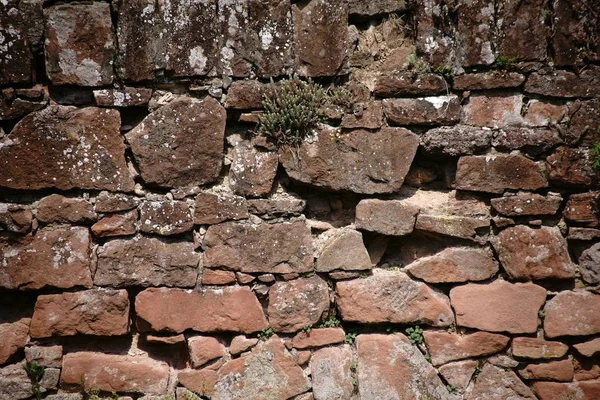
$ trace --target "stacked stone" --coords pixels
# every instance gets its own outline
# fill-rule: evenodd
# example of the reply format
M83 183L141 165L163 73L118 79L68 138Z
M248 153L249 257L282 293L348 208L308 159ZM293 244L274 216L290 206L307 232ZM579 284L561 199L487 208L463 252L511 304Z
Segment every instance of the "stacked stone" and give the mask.
M591 0L470 1L451 9L441 0L423 2L344 0L236 0L49 3L40 0L0 1L0 399L80 400L94 395L131 400L172 399L493 399L600 399L600 232L598 174L593 167L595 143L600 142L600 49L594 39L600 23ZM352 94L351 107L330 108L309 139L294 148L279 147L253 134L264 96L277 90L268 80L294 74L344 85ZM29 372L35 364L45 371L39 382Z

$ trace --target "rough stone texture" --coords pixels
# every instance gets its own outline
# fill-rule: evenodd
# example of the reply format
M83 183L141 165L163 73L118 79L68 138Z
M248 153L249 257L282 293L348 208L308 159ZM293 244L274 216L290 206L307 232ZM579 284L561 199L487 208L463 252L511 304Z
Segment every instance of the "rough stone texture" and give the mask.
M354 388L350 369L352 362L352 350L350 346L346 345L340 347L325 348L315 351L312 355L310 361L313 395L315 400L339 400L351 398Z
M573 380L574 374L574 369L573 364L570 360L566 359L565 360L555 361L537 364L529 364L519 369L518 373L523 379L534 380L566 381L567 382Z
M31 363L35 362L36 364L44 367L55 368L62 368L63 348L61 345L47 346L34 346L36 345L25 348L25 357L27 362Z
M115 47L109 4L103 3L93 3L88 5L78 4L60 4L45 9L45 42L46 72L53 84L63 85L100 86L112 83L113 71L112 67Z
M242 353L248 350L254 346L258 343L258 339L254 338L248 338L244 335L240 335L233 338L230 345L229 350L230 354L237 355Z
M586 4L585 0L556 0L553 5L554 12L562 17L552 23L553 27L552 47L555 65L562 66L580 65L584 63L585 58L597 58L599 53L597 44L594 46L591 36L586 35L586 29L594 29L594 18L587 15L586 10Z
M172 235L181 233L191 231L193 227L192 215L190 209L185 201L170 201L146 201L142 202L139 208L140 212L140 228L142 232L163 235Z
M229 331L247 333L252 333L260 331L266 328L268 324L258 300L248 287L230 287L222 289L205 289L194 291L188 291L180 289L154 288L147 289L141 292L136 296L135 305L137 316L137 326L142 331L160 331L180 333L187 329L191 329L199 332L210 332Z
M352 15L367 16L372 16L380 14L396 12L405 10L407 6L406 2L403 0L379 0L366 2L359 0L348 0L349 13Z
M586 357L591 357L600 352L600 338L596 338L586 342L573 345L574 348L582 355Z
M596 243L596 244L585 250L584 250L579 258L579 269L581 273L582 279L586 282L590 284L600 284L600 243Z
M594 145L594 143L600 140L600 132L592 128L598 126L600 123L600 99L590 99L592 100L584 101L576 100L570 105L568 115L570 118L567 129L570 137L577 138L581 137L581 145L590 147Z
M562 343L554 341L548 341L538 338L518 337L513 339L511 350L514 357L533 359L544 359L561 358L568 352L568 346Z
M162 394L166 393L169 376L169 367L167 363L155 360L146 356L115 355L81 351L67 354L64 358L61 379L61 385L80 385L83 381L83 390L101 388L109 392L135 392L153 394Z
M105 217L93 225L91 227L92 234L97 237L126 236L135 234L137 231L138 210L133 210L122 214L116 214Z
M39 85L28 89L17 89L9 88L0 90L0 121L5 120L17 119L42 108L48 103L48 90L43 86ZM0 74L0 80L2 79L1 72Z
M9 136L0 139L0 187L31 190L47 188L54 188L65 190L76 188L102 190L129 191L133 190L133 182L126 165L124 155L125 147L119 134L120 120L118 111L90 107L79 109L61 106L52 106L30 114L18 123Z
M31 381L23 367L23 362L18 364L12 364L2 368L0 368L0 398L5 399L18 400L30 398L33 394L33 389Z
M229 220L237 220L247 218L248 214L248 209L246 201L243 197L230 195L202 192L196 196L195 201L194 215L193 220L195 224L215 224Z
M278 217L283 217L296 216L302 214L306 206L306 201L302 199L289 196L284 197L265 199L252 199L248 201L248 211L253 214L259 215L265 219L270 219Z
M90 272L89 245L90 239L87 229L79 227L71 227L52 230L39 230L34 237L27 237L17 240L0 238L0 251L2 262L2 268L0 268L0 287L8 289L39 289L49 287L66 289L79 286L86 287L91 287L92 283Z
M233 158L229 173L229 185L236 194L247 197L261 197L267 195L271 191L277 171L278 163L278 155L274 152L260 152L248 142L245 141L238 144L233 151Z
M530 100L527 104L527 109L524 118L526 123L531 126L551 126L560 123L566 115L568 111L568 107L566 105L556 102L551 102L536 100Z
M504 151L516 150L520 150L530 155L536 156L551 149L562 142L557 131L553 129L537 128L513 127L509 126L495 132L494 136L492 140L492 144L496 149Z
M213 182L218 178L223 163L224 136L226 113L224 108L215 100L209 97L199 100L188 97L181 97L165 105L145 118L142 122L126 135L140 170L141 175L147 185L165 188L175 188L207 184Z
M0 231L6 231L18 233L26 233L31 229L32 225L33 215L29 206L25 206L17 204L5 203L0 203Z
M161 239L138 236L132 240L124 239L110 240L97 249L97 268L94 278L94 284L100 286L122 287L135 286L147 287L152 286L167 286L194 287L198 276L198 265L201 255L195 252L192 243L162 241Z
M269 293L268 313L270 325L275 332L295 332L303 328L304 326L316 324L327 310L329 306L329 291L327 283L316 275L309 278L301 278L284 282L278 282L271 286Z
M469 97L469 102L462 108L462 122L466 124L494 128L501 128L512 125L519 124L523 121L520 114L523 103L523 96L519 94L505 94L500 96L478 95L473 95Z
M431 73L419 74L405 73L399 74L387 74L378 76L375 82L375 86L373 91L375 96L384 97L421 96L442 94L447 91L448 86L443 77L437 74Z
M464 391L467 387L478 365L478 361L474 360L463 360L465 361L452 362L444 365L438 368L439 372L448 383L460 391Z
M89 290L69 293L69 292L53 295L40 295L37 299L35 308L31 323L30 334L33 338L41 338L55 336L70 336L78 334L105 336L122 335L128 333L129 311L129 300L126 290L93 289Z
M420 214L417 218L415 228L422 231L438 233L445 235L463 238L475 238L477 235L477 229L489 227L490 223L489 219L485 219L457 216L431 215Z
M505 189L520 190L536 190L547 186L547 182L538 165L534 162L520 155L503 155L479 156L464 156L459 159L457 169L455 181L456 189L487 192L492 193L503 193Z
M479 281L489 279L498 272L498 264L493 255L488 249L483 249L463 247L447 248L436 254L428 257L424 257L408 265L407 271L410 275L429 283L443 283L456 282Z
M366 103L355 103L353 106L352 114L345 114L341 122L340 126L345 129L378 129L382 127L383 123L383 110L381 101L373 101Z
M140 202L137 198L118 193L111 193L106 191L102 191L96 198L95 207L95 211L99 213L110 213L123 211L127 211L136 208Z
M224 285L234 283L236 279L235 273L230 271L225 271L205 269L202 272L201 284L206 285Z
M548 28L544 24L539 22L544 20L543 12L544 6L544 0L530 0L526 1L516 0L508 0L500 5L498 12L500 21L500 30L502 34L499 39L499 54L505 57L512 58L516 57L520 60L546 60L546 37Z
M0 336L2 339L2 346L0 346L0 365L6 363L14 354L25 346L27 342L31 318L21 318L18 320L9 322L0 320Z
M460 335L454 333L426 331L423 335L433 365L438 366L453 361L474 357L485 356L499 352L506 347L510 339L506 336L485 332L476 332L472 334Z
M477 0L462 4L460 8L456 11L457 16L456 33L456 40L458 47L456 51L458 60L462 66L490 65L494 62L496 52L495 52L497 31L495 18L496 11L495 6L484 0Z
M121 89L108 89L94 90L93 93L96 105L102 107L129 107L142 106L148 104L152 95L152 89L129 87L125 87Z
M568 234L567 239L571 240L575 240L590 241L596 239L600 237L600 230L591 228L586 228L570 227Z
M469 400L487 399L491 400L522 399L534 400L537 398L530 389L519 379L515 373L510 370L507 371L502 368L489 364L485 364L477 378L474 386L466 398Z
M248 273L260 272L265 273L280 273L307 272L311 270L313 262L312 249L312 242L309 228L302 222L254 225L232 222L228 222L209 227L204 238L204 268L221 268Z
M455 312L457 325L493 332L524 333L534 333L537 328L538 313L546 298L546 290L539 286L529 283L522 283L512 284L505 281L498 280L488 284L469 284L451 289L450 294L450 301Z
M372 268L371 260L363 241L363 237L361 233L352 229L341 229L328 239L320 255L317 260L316 267L316 272L329 272L335 270L367 270Z
M38 204L36 216L39 221L46 223L60 223L83 224L95 221L97 217L92 204L83 199L77 198L70 198L55 194L44 198Z
M515 195L491 199L491 204L494 209L501 214L508 216L539 215L555 215L560 207L562 200L561 194L549 194L545 196L533 193L518 193Z
M312 140L304 141L298 149L286 149L280 152L280 161L287 173L292 179L326 189L346 191L369 194L378 193L388 193L396 191L401 187L418 148L418 137L413 133L403 128L383 128L377 132L357 130L341 135L335 130L319 127L316 131L316 137Z
M418 21L416 33L416 52L421 55L425 61L432 65L441 66L450 65L454 64L456 59L455 46L455 27L449 24L450 12L443 2L439 0L434 0L426 3L422 2L416 3L414 12L416 20Z
M320 328L318 329L313 329L309 332L299 332L293 339L293 347L299 349L303 349L316 347L320 347L333 344L342 343L344 340L345 334L343 328Z
M250 355L245 356L229 361L219 370L218 379L212 399L221 400L237 400L267 398L278 399L288 399L305 392L311 388L309 379L304 375L302 370L294 360L292 355L285 348L282 342L276 335L267 341L255 347Z
M446 155L451 156L470 155L483 152L491 147L492 132L490 129L461 125L457 125L452 127L442 127L431 129L421 136L420 144L424 153L432 155Z
M564 216L567 221L582 224L589 226L597 226L600 222L598 214L596 210L598 202L600 199L600 192L591 192L575 194L572 194L569 198L563 212Z
M254 80L243 80L241 81L234 81L229 88L225 105L226 108L238 109L245 110L262 108L262 103L264 96L273 93L273 87Z
M519 87L525 80L525 75L514 72L507 72L503 73L498 71L488 72L467 74L455 76L453 79L453 89L458 90L481 90L507 88Z
M360 398L366 400L416 399L422 396L429 396L433 398L443 400L452 398L432 367L417 348L410 344L409 340L402 334L389 335L371 334L364 334L357 337L356 342L358 353L358 368L357 368Z
M217 381L217 371L207 368L200 370L184 370L179 372L177 376L179 382L186 388L197 395L191 394L187 397L191 400L196 400L198 395L211 396L214 391L214 387ZM187 398L184 395L183 399Z
M587 291L564 291L559 293L547 302L544 308L545 315L544 324L544 329L546 336L552 338L560 336L578 336L594 334L600 332L600 295L594 294Z
M344 74L347 70L348 56L347 57L348 41L347 21L348 17L348 5L346 1L339 1L329 2L325 0L312 0L300 4L292 4L292 13L294 33L295 55L295 69L300 75L316 77L323 76L332 76Z
M574 187L580 189L589 189L595 187L598 181L597 171L593 171L590 150L579 148L559 147L554 153L547 157L545 162L549 182L557 186Z
M600 382L596 380L594 381L575 382L569 383L545 382L534 382L533 387L541 400L566 400L570 398L580 400L593 400L597 399L600 392Z
M191 363L194 368L199 368L208 362L221 357L225 356L225 347L216 339L211 337L195 336L188 339L188 345Z
M380 233L385 235L400 236L407 235L413 231L419 208L412 205L405 204L400 201L392 200L365 199L360 201L356 208L356 218L355 222L357 229Z
M447 96L431 97L426 97L414 99L387 99L383 100L384 112L388 121L398 125L452 125L460 121L460 102L457 96L451 95Z
M340 282L336 282L336 301L341 316L344 321L364 323L388 323L421 324L442 327L451 325L454 321L454 316L447 297L443 293L435 291L423 283L411 280L407 275L401 272L382 272L366 278Z
M536 73L532 73L528 78L525 85L524 92L528 93L554 97L565 97L569 98L576 97L596 97L600 96L600 77L595 69L593 68L588 71L584 71L579 76L572 72L558 70L549 75L543 75Z
M499 260L510 278L518 280L561 279L569 279L575 277L575 265L571 262L566 241L562 236L558 227L547 227L543 226L536 229L521 225L504 229L492 240L492 244L498 255Z

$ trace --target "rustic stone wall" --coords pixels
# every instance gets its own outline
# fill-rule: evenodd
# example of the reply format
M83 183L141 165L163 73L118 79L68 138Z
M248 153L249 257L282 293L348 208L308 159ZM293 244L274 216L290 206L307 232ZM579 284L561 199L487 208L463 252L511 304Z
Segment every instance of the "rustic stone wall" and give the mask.
M600 140L600 13L595 0L300 0L127 0L72 2L37 0L0 0L0 400L193 399L469 399L599 400L600 394L600 225L594 145ZM265 95L276 93L279 79L293 74L314 79L331 93L346 94L346 100L323 109L326 119L300 146L279 146L254 133Z

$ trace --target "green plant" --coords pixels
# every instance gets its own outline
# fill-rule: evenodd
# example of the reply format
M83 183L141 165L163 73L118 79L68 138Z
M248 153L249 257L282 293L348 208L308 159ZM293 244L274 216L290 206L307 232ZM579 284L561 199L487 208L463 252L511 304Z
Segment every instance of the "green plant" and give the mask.
M349 332L345 334L344 343L352 345L354 343L357 336L357 333L353 332Z
M352 373L356 373L357 369L357 365L356 363L352 363L350 366L350 370Z
M456 389L453 385L448 384L447 386L446 384L446 388L449 393L453 393L457 390Z
M423 341L423 331L418 325L416 326L407 328L405 331L408 337L408 338L412 344L421 344Z
M319 326L321 328L329 328L336 327L340 326L341 322L336 318L334 317L332 317L322 322Z
M472 377L473 380L477 379L482 370L481 366L478 365L475 369L473 374Z
M302 328L302 332L309 334L312 330L312 324L308 324L310 325L307 325Z
M23 365L23 367L32 383L34 399L38 400L42 398L42 395L40 387L40 382L43 378L45 371L45 367L41 366L34 362L30 362L32 363L27 363Z
M594 143L591 149L592 165L593 169L597 171L600 171L600 142L595 142L597 143Z
M265 341L273 335L274 333L273 329L270 327L269 327L260 332L257 336L259 340Z
M258 134L271 138L279 145L299 145L318 123L324 119L320 108L325 100L325 93L322 87L311 80L303 81L297 75L291 78L282 80L275 93L271 96L265 96L263 101L264 113L259 116Z
M353 96L351 91L347 87L343 86L331 86L327 89L326 96L327 94L326 101L328 103L337 106L339 106L345 109L350 109L353 103Z
M433 69L433 72L444 77L446 79L451 79L454 75L452 71L452 68L448 66L438 66Z
M519 58L517 57L511 57L501 56L496 59L494 66L497 70L506 71L510 71L514 70L518 68Z
M432 362L431 360L431 356L428 354L427 353L424 357L426 361L430 363Z
M417 72L422 73L430 72L431 68L428 64L417 57L416 53L412 52L408 57L407 60L409 68L409 69L414 70Z
M85 396L86 400L101 400L100 395L100 391L99 389L87 388L89 389L85 390Z
M541 309L538 312L538 316L540 319L544 319L545 317L545 311Z

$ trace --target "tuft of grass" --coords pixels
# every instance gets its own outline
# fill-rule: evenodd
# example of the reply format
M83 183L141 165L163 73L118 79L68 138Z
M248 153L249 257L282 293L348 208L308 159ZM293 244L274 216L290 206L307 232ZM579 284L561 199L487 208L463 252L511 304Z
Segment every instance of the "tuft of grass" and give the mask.
M273 335L274 333L273 329L270 327L266 329L265 329L259 333L258 334L257 336L259 340L264 341L265 341Z
M355 332L347 332L344 339L344 343L352 345L355 341L357 336L357 333Z
M448 80L454 77L454 75L452 71L452 68L448 66L438 66L433 69L433 73L440 75L446 79L447 80Z
M313 327L312 324L308 324L310 325L307 325L302 328L302 332L309 334L312 330Z
M333 317L330 318L322 322L319 326L321 328L326 328L339 327L341 323L337 318Z
M496 59L494 66L497 70L504 71L513 71L517 69L518 69L519 59L518 57L511 57L501 56Z

